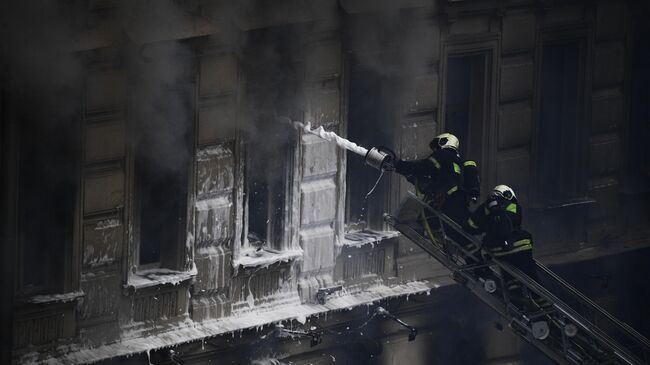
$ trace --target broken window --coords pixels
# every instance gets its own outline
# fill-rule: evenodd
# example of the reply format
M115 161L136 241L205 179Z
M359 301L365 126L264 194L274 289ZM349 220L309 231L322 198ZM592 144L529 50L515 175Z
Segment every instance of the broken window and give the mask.
M575 197L581 193L580 184L580 136L581 114L580 107L582 101L580 68L580 41L565 42L559 43L547 43L543 45L541 80L540 115L537 128L538 142L538 190L539 198L548 202L559 202Z
M486 96L486 53L468 55L456 55L448 57L447 74L447 86L445 110L445 131L456 135L460 142L460 153L463 159L476 160L481 167L482 153L483 126L487 116L485 104Z
M78 162L77 158L78 138L76 123L69 120L53 120L42 122L26 121L21 125L19 175L19 228L21 245L22 269L18 275L21 291L26 295L61 292L64 290L65 257L69 254L69 248L73 239L75 208L78 174Z

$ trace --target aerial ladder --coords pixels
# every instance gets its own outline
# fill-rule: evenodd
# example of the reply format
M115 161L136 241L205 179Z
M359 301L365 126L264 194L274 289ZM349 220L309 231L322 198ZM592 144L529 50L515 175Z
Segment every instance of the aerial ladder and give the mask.
M541 263L537 262L538 274L543 285L531 279L516 268L503 262L486 252L466 249L467 244L462 245L449 237L462 237L479 249L482 243L445 215L419 200L415 195L409 194L396 215L385 214L386 222L448 269L455 281L463 285L496 311L508 324L514 333L533 345L549 357L560 364L650 364L650 341L630 326L618 320ZM525 294L528 305L522 306L520 301L514 300L505 288L502 275L504 271L516 279ZM435 236L425 233L425 220L433 220L440 221ZM444 230L453 230L456 234L450 235Z

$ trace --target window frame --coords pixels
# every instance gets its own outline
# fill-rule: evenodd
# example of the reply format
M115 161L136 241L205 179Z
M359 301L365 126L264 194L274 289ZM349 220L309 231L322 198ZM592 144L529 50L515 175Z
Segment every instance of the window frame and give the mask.
M281 232L276 233L273 226L276 221L270 218L271 213L274 209L272 200L268 199L268 196L276 191L265 190L267 194L266 203L266 232L262 233L266 243L263 247L263 250L271 253L279 253L293 249L291 241L292 236L291 227L293 226L290 213L293 199L292 177L294 174L294 165L296 137L296 133L292 133L287 138L287 143L282 150L283 160L278 164L283 170L279 190L283 191L281 206L281 227L289 227L281 230ZM245 137L244 144L244 182L243 186L244 222L243 238L241 244L242 251L249 251L254 248L250 243L248 236L250 232L250 194L252 190L250 185L251 181L250 164L248 162L252 156L250 151L253 143L259 142ZM273 240L279 242L273 242L269 243L268 233L273 234ZM267 175L265 180L268 181Z
M362 157L348 151L341 150L340 157L345 167L341 169L343 185L345 189L341 200L343 224L342 230L345 235L366 231L385 231L391 228L383 221L383 213L391 210L392 190L393 180L392 176L385 174L378 182L380 172L367 166L363 166L364 180L371 176L367 181L371 183L368 189L372 188L372 184L377 183L371 196L364 202L365 216L363 221L352 222L351 196L349 187L350 175L355 173L348 166L349 156L363 164ZM351 124L349 120L352 88L353 70L359 70L363 72L376 71L372 66L360 60L358 55L348 53L344 58L344 67L342 87L346 90L342 95L342 104L345 108L338 132L344 138L348 138ZM400 141L398 134L399 125L392 125L392 132L387 136L382 136L380 132L376 134L378 138L374 145L363 146L366 148L377 147L383 144L397 147ZM380 72L375 75L384 79L377 79L382 86L390 86L386 89L394 89L398 81L396 77L382 76ZM398 108L391 104L387 110L386 119L398 120ZM353 142L363 145L364 142L352 139ZM394 54L393 50L384 54ZM364 195L370 191L363 191ZM390 134L394 137L391 141Z
M588 122L591 118L591 79L593 43L593 33L589 27L584 25L568 27L539 28L538 32L535 53L535 77L533 101L533 117L531 136L531 159L530 196L531 208L539 210L544 210L592 202L586 195L588 179L587 172L590 129ZM551 202L544 196L543 187L540 183L541 174L540 167L540 153L541 139L540 132L542 92L543 50L546 44L564 44L578 41L578 62L579 78L577 84L577 111L578 117L576 131L577 142L573 144L574 159L573 166L575 192L571 192L571 196L558 202Z
M485 62L485 79L483 96L484 100L484 114L482 130L482 146L480 170L482 196L486 196L487 190L497 184L496 168L497 160L497 117L499 97L497 90L501 57L501 53L499 36L494 34L485 34L487 35L470 37L459 35L452 35L443 40L440 58L440 75L438 109L436 116L439 122L437 134L445 131L448 72L448 58L453 57L459 57L483 54Z
M82 142L82 120L71 117L65 121L69 126L69 131L73 134L69 137L75 144L70 153L73 157L71 164L73 185L70 194L74 200L71 205L70 215L66 221L68 227L64 227L65 233L62 244L62 249L60 262L61 266L56 268L60 273L59 282L55 284L50 283L30 289L25 286L24 273L26 268L25 255L25 227L28 223L24 221L20 192L18 191L15 197L16 207L16 218L15 223L17 248L15 253L17 261L16 274L14 278L15 296L25 299L35 296L53 294L67 293L78 289L79 282L78 275L80 268L77 262L79 251L81 233L80 214L82 201L81 196L82 188L82 177L81 154L76 152L81 150ZM14 132L18 135L10 141L16 152L16 183L20 185L23 163L21 150L26 131L24 126L19 125Z
M193 232L193 208L196 195L195 183L195 159L197 148L196 138L197 130L197 113L199 105L197 101L198 89L198 81L196 77L198 64L197 55L191 42L182 42L181 46L185 46L194 53L188 59L192 63L186 71L189 83L187 88L189 105L189 113L186 121L188 129L186 140L188 150L187 177L183 191L185 197L180 199L183 205L179 210L178 216L181 218L178 241L169 254L171 265L163 265L162 259L154 263L140 264L141 228L138 183L138 173L136 165L137 151L135 137L139 131L137 115L138 106L128 94L132 92L131 88L133 84L127 81L127 94L126 129L127 137L126 166L127 193L125 223L127 227L127 239L125 240L127 248L127 261L125 267L125 284L131 286L132 275L138 276L142 272L168 269L175 272L193 274L192 268L187 267L188 260L192 253L192 248L187 248L188 235Z

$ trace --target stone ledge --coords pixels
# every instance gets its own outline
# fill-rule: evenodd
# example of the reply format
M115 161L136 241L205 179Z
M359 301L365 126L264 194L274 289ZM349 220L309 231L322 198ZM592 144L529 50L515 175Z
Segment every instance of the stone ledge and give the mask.
M376 244L384 240L398 237L401 234L397 231L386 231L364 230L358 231L353 231L345 233L344 238L338 242L337 242L339 246L350 247L358 247L363 246L369 244Z
M259 327L273 323L294 320L304 323L308 317L319 315L331 311L344 310L362 305L368 305L380 300L402 296L407 296L428 293L439 286L435 283L416 281L392 286L388 286L379 281L374 285L369 287L364 291L349 295L332 296L324 305L314 304L291 305L275 307L263 312L256 310L233 316L198 323L188 319L169 327L157 334L120 341L94 348L85 347L78 345L62 346L53 353L43 353L33 352L23 355L17 362L24 363L46 363L51 365L62 364L92 363L107 359L133 355L163 348L200 340L246 329Z

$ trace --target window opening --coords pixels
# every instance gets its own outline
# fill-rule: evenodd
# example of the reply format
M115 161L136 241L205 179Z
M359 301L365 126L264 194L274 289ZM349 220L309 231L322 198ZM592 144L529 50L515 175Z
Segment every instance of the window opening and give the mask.
M579 139L578 130L580 114L579 109L579 97L580 93L579 76L579 59L580 53L578 40L564 43L548 43L543 46L541 85L540 114L538 125L539 146L538 157L539 188L540 197L546 201L554 201L571 198L579 193L577 167L579 156L577 143Z
M449 56L447 67L447 86L445 110L445 131L456 135L460 142L460 152L463 159L469 159L477 161L481 167L483 127L484 122L487 117L485 101L486 97L486 54L478 54L476 55Z
M384 145L389 146L393 145L394 110L392 105L396 104L395 84L394 80L365 65L353 64L350 73L349 118L347 138L361 146L367 147ZM346 229L352 231L367 229L381 230L383 226L383 217L386 178L380 181L371 195L367 196L377 181L380 172L365 165L364 159L354 153L347 153L346 195L347 209L346 216L347 220Z
M75 122L60 120L58 121L26 121L22 126L20 142L19 182L20 186L19 197L19 224L23 261L21 280L21 287L24 293L30 295L41 293L61 292L63 288L64 259L68 243L73 239L77 169L77 150Z

